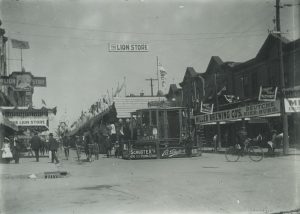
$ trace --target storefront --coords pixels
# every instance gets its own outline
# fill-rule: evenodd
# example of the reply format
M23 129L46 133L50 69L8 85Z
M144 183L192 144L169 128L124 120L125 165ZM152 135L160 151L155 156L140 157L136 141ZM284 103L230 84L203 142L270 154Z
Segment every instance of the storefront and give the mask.
M42 133L49 130L49 126L51 122L51 118L56 114L56 108L51 109L43 107L38 109L27 107L6 107L2 106L4 107L0 107L0 111L1 111L4 119L8 121L16 127L18 131L13 134L18 137L19 140L24 148L28 147L29 140L34 132Z
M260 134L268 139L270 130L280 127L273 127L280 122L280 104L279 100L270 102L254 103L245 105L245 106L214 112L211 114L207 114L199 115L195 116L195 123L199 129L200 125L202 129L206 129L206 137L211 138L217 133L215 128L218 121L219 122L221 131L221 140L222 146L227 146L235 144L237 134L241 127L246 127L247 133L249 137L253 138ZM207 132L211 132L209 136L207 136Z

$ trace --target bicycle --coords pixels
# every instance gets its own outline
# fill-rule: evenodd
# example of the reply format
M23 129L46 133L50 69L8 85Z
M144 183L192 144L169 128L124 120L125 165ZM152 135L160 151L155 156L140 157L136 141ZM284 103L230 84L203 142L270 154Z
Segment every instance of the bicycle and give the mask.
M225 152L225 156L227 161L230 162L235 162L239 160L241 156L248 154L249 158L253 161L257 162L261 161L264 157L264 153L262 148L259 146L250 145L255 141L253 139L247 138L249 139L245 140L245 145L244 149L238 144L237 144L234 146L228 147Z

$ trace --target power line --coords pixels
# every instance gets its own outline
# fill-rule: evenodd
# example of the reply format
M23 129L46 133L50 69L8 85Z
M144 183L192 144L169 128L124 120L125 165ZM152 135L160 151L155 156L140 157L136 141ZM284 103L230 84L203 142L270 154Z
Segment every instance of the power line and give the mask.
M262 36L266 34L265 33L263 34L250 34L225 36L205 37L188 38L184 38L180 39L181 38L171 39L145 39L145 42L160 42L179 41L184 41L203 40L220 39L229 38L250 37L254 36L254 37L258 36ZM64 38L65 36L52 35L36 34L31 34L16 32L11 32L8 34L16 35L29 36L33 37L48 38ZM124 40L116 39L96 39L83 37L79 37L67 36L68 39L81 40L99 41L106 42L124 42ZM129 41L125 41L128 42L141 42L141 40L131 40Z
M237 34L244 33L242 32L210 32L190 33L167 33L147 32L142 32L122 31L116 31L101 29L82 28L67 26L51 25L47 25L35 23L23 22L13 21L7 20L3 20L3 22L26 25L36 26L49 28L74 30L89 31L96 31L105 33L124 34L128 34L147 35L159 35L174 36L178 36L197 35L220 35ZM262 32L262 30L253 30L252 33Z

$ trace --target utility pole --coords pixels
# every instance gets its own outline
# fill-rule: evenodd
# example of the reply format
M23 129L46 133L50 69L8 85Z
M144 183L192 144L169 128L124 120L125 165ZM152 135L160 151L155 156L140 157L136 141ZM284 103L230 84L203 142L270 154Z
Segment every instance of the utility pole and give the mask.
M282 44L281 37L280 18L280 8L282 7L280 4L280 0L276 0L276 30L278 33L279 40L278 41L279 56L280 72L280 77L281 95L280 99L281 107L281 113L283 129L283 154L286 155L289 153L289 148L288 129L288 120L287 115L285 112L284 104L285 94L284 90L285 88L285 81L284 72L283 57Z
M153 81L158 81L158 79L150 78L148 79L146 79L146 81L150 81L151 93L152 98L153 96Z
M217 146L220 150L221 146L221 136L220 123L221 122L217 121L217 142L215 146L215 151L217 151ZM220 111L219 110L218 94L217 87L217 73L215 73L214 78L215 93L215 97L216 101L215 99L216 105L216 112Z

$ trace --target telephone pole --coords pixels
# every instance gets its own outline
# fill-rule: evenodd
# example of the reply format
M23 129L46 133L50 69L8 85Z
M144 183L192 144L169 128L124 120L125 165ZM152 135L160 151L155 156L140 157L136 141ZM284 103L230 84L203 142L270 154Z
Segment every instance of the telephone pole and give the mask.
M150 81L151 92L151 96L153 96L153 81L158 81L158 79L150 78L148 79L146 79L146 81Z
M283 154L286 155L289 153L289 148L288 129L288 120L287 115L285 112L284 102L285 96L285 91L284 93L285 86L284 67L283 62L283 58L282 43L281 36L280 17L280 8L282 7L280 4L280 0L276 0L276 7L275 5L276 11L276 30L278 33L279 40L278 41L279 62L280 74L281 98L280 96L281 109L280 107L281 112L283 131Z

